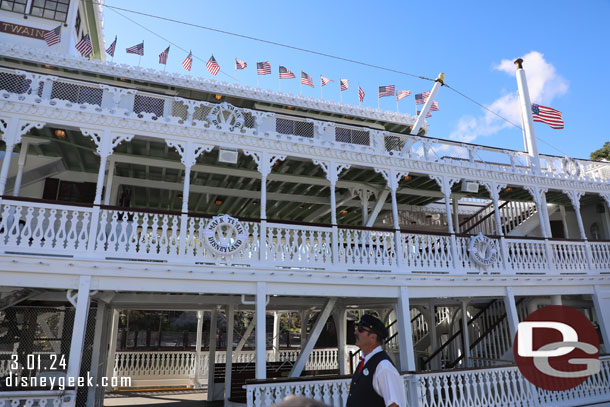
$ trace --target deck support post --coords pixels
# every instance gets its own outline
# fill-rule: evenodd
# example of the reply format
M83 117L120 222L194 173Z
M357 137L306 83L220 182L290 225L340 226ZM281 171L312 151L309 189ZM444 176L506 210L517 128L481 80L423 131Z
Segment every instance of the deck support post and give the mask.
M227 321L226 326L226 347L225 376L225 393L224 399L228 401L231 395L232 375L232 367L233 339L234 325L235 305L229 304L225 309Z
M337 297L331 297L326 302L324 307L320 313L308 338L304 348L302 348L298 358L289 374L289 377L299 377L304 369L311 352L321 333L337 301Z
M403 263L404 255L403 246L404 246L400 230L400 224L398 212L398 206L396 194L400 180L404 177L408 176L408 172L398 172L393 169L383 169L375 168L375 171L383 176L386 181L391 196L394 238L396 262L399 267Z
M215 358L217 343L217 329L218 309L214 308L211 313L210 320L210 338L209 342L208 363L208 396L207 400L211 401L215 400Z
M588 268L589 271L592 270L593 262L591 248L588 243L586 234L582 218L580 200L584 193L580 191L568 190L566 193L570 199L570 200L575 212L580 234L580 238L584 241L585 251Z
M506 188L506 184L498 184L495 182L490 182L488 183L484 183L482 184L488 191L492 200L494 208L494 213L496 229L496 233L500 238L499 246L500 254L504 270L507 272L508 270L508 252L504 236L501 217L499 205L499 194L502 189Z
M81 365L89 310L90 300L91 276L80 276L79 283L76 299L76 309L73 326L73 332L71 341L66 377L67 378L73 377L75 381L80 374ZM69 407L75 407L76 399L75 397L66 402L65 398L62 406ZM69 300L72 296L70 290L68 293Z
M25 166L27 158L27 155L29 144L27 140L21 142L21 147L18 159L18 166L17 173L15 179L15 183L14 181L12 196L19 196L22 179Z
M514 294L513 287L506 287L505 291L504 302L510 334L511 346L518 328L519 321Z
M455 269L461 269L461 262L458 256L457 243L453 221L451 202L451 189L454 184L461 180L459 179L448 178L447 176L431 176L431 178L435 180L439 186L444 196L446 215L448 227L448 231L451 235L450 241L452 262Z
M427 307L426 314L428 329L428 333L430 340L430 345L431 353L435 352L439 346L438 341L437 329L436 318L436 308L434 303L430 301ZM429 363L428 363L431 369L436 370L440 369L440 356L442 356L438 354L432 359L430 359Z
M594 308L597 318L604 346L604 349L602 353L609 353L610 349L610 313L608 313L608 309L610 309L610 290L607 289L603 291L597 284L593 286L594 291L592 297L594 304Z
M408 287L402 285L399 289L399 294L397 300L396 312L397 320L399 348L400 371L416 371L412 334L412 329L410 313L410 303Z
M273 361L275 362L279 361L279 357L280 335L280 318L281 314L275 310L273 313L273 334L272 338L273 350Z
M346 363L347 362L346 353L345 348L346 350L347 329L346 320L347 312L346 308L342 306L343 307L337 307L333 312L333 319L335 323L336 330L337 336L337 359L339 370L339 374L342 375L347 374Z
M470 342L468 326L468 312L467 310L469 301L465 300L461 300L461 307L462 319L461 323L463 346L463 350L465 367L468 368L470 363L471 354L470 353Z
M195 351L195 362L194 364L195 368L193 384L195 388L201 388L200 378L201 364L201 358L202 354L201 349L202 341L203 319L204 311L200 310L196 312L197 320L196 344Z
M106 377L113 377L114 375L115 360L118 332L119 318L120 314L118 309L112 309L112 315L110 323L110 331L108 343L108 359L106 369ZM105 389L107 392L113 389L109 386Z
M97 301L97 308L95 318L95 322L94 339L92 347L92 356L90 369L94 384L95 383L99 383L100 369L99 370L100 362L100 358L102 355L101 349L105 332L104 327L106 320L107 313L106 310L106 304L101 301ZM87 407L94 407L95 405L96 387L88 387Z
M266 293L266 283L257 281L256 286L255 313L256 325L255 338L256 353L255 357L256 359L255 368L256 374L255 378L258 380L262 380L266 379Z

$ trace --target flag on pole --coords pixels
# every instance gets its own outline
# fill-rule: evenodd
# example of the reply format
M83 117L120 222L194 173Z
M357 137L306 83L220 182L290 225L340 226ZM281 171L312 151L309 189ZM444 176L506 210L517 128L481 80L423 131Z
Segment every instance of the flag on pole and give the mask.
M426 118L428 118L432 117L432 115L429 111L426 115ZM420 110L417 110L417 114L418 116L421 112Z
M301 83L309 86L313 88L314 86L313 81L310 75L302 71L301 74Z
M271 67L268 61L263 61L265 62L257 62L257 75L266 75L271 73Z
M189 55L186 58L182 63L182 67L183 66L185 70L189 71L191 70L192 62L192 51L189 51Z
M348 89L349 88L348 79L340 79L340 91L344 91Z
M206 64L206 67L208 70L212 75L216 75L219 72L220 68L219 64L218 64L213 55L212 55Z
M54 29L46 31L44 35L44 39L48 46L51 46L56 44L60 42L61 40L61 24ZM116 38L115 41L116 43Z
M431 92L429 91L425 91L425 92L418 94L415 95L415 100L416 104L425 104Z
M126 52L129 53L136 54L142 56L144 55L144 42L142 42L126 49Z
M113 57L115 52L117 41L117 37L115 34L115 39L105 51L108 54L112 57Z
M295 76L290 70L283 66L280 66L279 69L279 78L282 79L288 79L295 78Z
M168 46L163 52L159 54L159 64L163 64L166 65L170 48L170 46Z
M398 101L406 97L410 96L411 92L410 90L401 90L396 93L396 100Z
M386 86L379 86L379 90L378 97L394 96L395 94L395 85L388 85Z
M325 77L321 75L320 74L321 86L324 86L330 82L334 81L333 80Z
M89 34L86 34L75 46L76 50L82 55L87 57L93 52L93 48L90 39Z
M363 102L365 95L365 93L360 86L361 85L358 85L358 89L359 101L362 102Z
M430 109L430 111L438 111L439 109L438 101L434 101L431 106Z
M236 70L242 70L246 68L247 67L247 63L245 61L239 60L236 57L235 62L235 66Z
M551 128L556 129L564 129L564 123L561 112L555 109L535 104L531 104L531 108L534 122L542 122L548 124Z

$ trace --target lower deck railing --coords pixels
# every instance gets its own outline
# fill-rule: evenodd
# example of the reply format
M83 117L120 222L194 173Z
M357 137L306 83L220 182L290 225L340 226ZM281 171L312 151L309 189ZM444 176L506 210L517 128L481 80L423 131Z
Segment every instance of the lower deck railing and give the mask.
M546 274L610 272L610 242L597 242L505 237L491 237L478 250L478 260L474 259L471 246L473 236L450 234L427 234L403 231L399 233L386 229L301 225L274 222L242 221L244 246L235 253L218 255L204 242L211 232L207 229L212 218L169 212L158 212L86 205L68 205L24 198L4 197L0 203L0 252L131 261L137 260L184 263L233 264L243 266L300 268L337 271L341 270L460 274L484 272L509 274L526 273ZM481 258L489 263L482 266Z
M536 406L573 407L605 402L610 402L610 357L602 357L600 372L589 377L584 383L569 390L561 391L547 391L536 387L525 379L516 366L495 368L465 369L427 373L403 374L405 396L409 407L532 407ZM329 380L302 380L249 384L245 386L247 390L247 407L266 407L277 403L290 394L304 395L334 407L343 407L347 399L350 379L345 377Z

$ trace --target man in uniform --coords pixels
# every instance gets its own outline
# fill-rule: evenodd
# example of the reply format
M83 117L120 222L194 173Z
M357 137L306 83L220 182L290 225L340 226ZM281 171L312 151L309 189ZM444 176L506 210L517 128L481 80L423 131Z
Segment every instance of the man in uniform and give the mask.
M356 344L361 350L360 361L352 379L346 407L406 407L405 388L403 381L388 355L381 347L383 339L387 337L387 330L382 321L371 315L363 315L355 330Z

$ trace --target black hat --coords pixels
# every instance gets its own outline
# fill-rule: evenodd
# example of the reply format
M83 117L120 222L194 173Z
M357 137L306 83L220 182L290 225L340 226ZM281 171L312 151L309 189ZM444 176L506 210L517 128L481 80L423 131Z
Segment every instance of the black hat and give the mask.
M358 323L358 326L362 326L367 328L378 335L382 340L388 336L386 327L384 323L379 319L369 314L363 315Z

